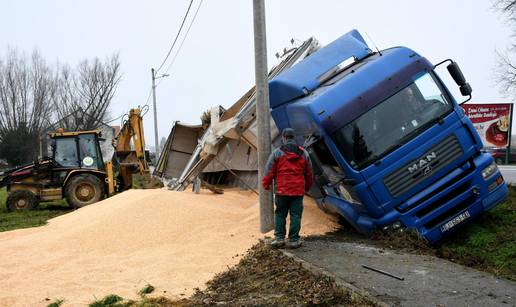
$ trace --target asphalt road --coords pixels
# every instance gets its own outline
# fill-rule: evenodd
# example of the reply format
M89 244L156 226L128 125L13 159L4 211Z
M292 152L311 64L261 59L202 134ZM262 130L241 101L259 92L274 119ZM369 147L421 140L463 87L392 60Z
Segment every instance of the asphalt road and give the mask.
M499 165L498 167L503 176L505 180L508 184L516 184L516 166Z

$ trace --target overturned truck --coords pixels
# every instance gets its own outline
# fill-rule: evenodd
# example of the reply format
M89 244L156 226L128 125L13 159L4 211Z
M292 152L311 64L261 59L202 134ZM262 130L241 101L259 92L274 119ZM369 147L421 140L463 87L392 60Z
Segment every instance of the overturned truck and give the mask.
M358 32L353 30L321 49L312 38L291 52L269 75L271 114L275 138L278 130L288 127L296 129L298 142L309 151L314 167L315 183L310 192L324 211L340 215L361 233L369 233L376 228L389 226L413 228L430 243L434 243L476 216L502 202L507 197L507 187L491 156L480 151L483 145L477 133L457 102L434 69L444 63L463 95L471 98L471 88L464 78L456 62L446 60L434 66L426 58L405 47L395 47L380 51L372 51ZM182 171L172 185L173 189L182 189L197 176L224 151L228 151L227 144L232 140L240 140L255 149L254 91L252 89L238 102L205 130Z

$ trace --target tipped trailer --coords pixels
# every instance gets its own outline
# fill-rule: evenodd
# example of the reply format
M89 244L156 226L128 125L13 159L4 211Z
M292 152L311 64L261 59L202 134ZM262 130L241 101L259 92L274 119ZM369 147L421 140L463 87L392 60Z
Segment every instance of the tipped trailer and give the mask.
M421 55L406 47L397 47L372 52L358 31L353 30L326 46L321 48L270 81L270 103L272 116L279 130L290 127L295 129L301 142L310 154L314 168L315 183L310 192L324 211L338 214L362 233L371 233L374 229L391 226L413 228L432 245L470 220L500 203L507 197L507 187L491 155L481 152L483 145L471 122L435 71L436 66L445 65L459 87L462 95L471 98L472 89L465 79L456 62L449 59L434 65Z

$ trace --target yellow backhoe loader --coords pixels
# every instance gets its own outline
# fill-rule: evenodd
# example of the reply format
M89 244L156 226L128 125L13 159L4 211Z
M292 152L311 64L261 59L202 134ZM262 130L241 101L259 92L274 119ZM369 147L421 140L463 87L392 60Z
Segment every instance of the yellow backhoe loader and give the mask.
M99 130L87 131L65 132L61 129L49 135L53 141L52 148L52 157L46 157L29 164L25 165L0 173L0 188L6 186L8 194L6 205L8 211L35 209L40 202L59 200L65 198L72 208L79 208L96 202L104 198L132 187L132 174L139 173L149 187L153 184L158 186L150 174L145 147L141 109L137 108L130 110L128 117L114 141L115 152L112 160L104 164L99 142L101 135Z

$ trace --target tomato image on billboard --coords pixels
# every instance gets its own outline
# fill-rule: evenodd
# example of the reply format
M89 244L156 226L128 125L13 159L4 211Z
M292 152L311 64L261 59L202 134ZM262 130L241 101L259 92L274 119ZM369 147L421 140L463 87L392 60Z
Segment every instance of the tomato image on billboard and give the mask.
M508 146L512 108L512 104L464 104L462 107L465 113L470 119L486 147L494 147L499 148Z
M496 147L503 147L507 146L508 138L508 116L504 115L497 121L491 124L486 131L485 138L487 142L492 144Z

